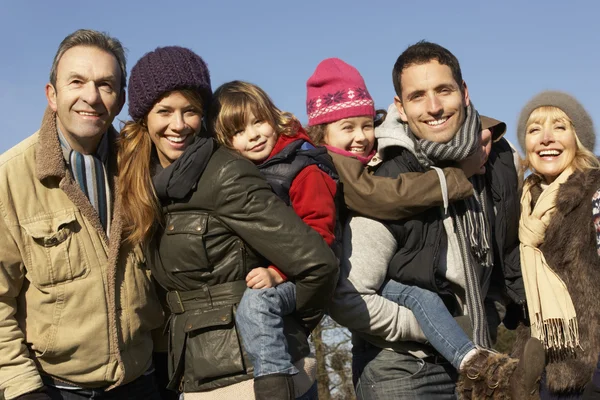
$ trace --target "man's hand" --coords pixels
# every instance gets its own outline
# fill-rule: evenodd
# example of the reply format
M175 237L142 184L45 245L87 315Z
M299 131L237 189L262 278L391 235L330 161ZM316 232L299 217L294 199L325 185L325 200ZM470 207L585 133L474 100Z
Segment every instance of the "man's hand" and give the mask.
M247 286L252 289L259 289L270 288L278 285L284 282L283 278L274 270L269 268L258 267L251 270L248 274L246 278Z
M491 149L491 145L492 133L490 129L481 130L479 144L474 154L459 162L460 167L468 178L476 174L483 175L486 171L485 165L488 159Z

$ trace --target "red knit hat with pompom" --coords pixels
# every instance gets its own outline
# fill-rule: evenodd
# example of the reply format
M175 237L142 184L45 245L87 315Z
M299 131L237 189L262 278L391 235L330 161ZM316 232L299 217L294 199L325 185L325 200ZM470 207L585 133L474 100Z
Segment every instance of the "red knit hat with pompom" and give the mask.
M366 87L364 80L356 68L337 58L328 58L321 62L307 82L307 98L306 102L309 126L334 122L346 118L361 116L375 116L374 102Z

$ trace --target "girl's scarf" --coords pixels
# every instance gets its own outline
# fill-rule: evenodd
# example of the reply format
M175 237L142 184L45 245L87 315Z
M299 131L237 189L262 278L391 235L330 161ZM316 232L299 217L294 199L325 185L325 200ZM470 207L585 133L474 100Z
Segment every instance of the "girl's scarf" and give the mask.
M337 154L348 157L351 157L359 160L363 165L367 165L369 163L376 153L375 149L374 149L366 156L359 156L354 153L347 151L343 150L339 148L327 145L324 146L330 151Z

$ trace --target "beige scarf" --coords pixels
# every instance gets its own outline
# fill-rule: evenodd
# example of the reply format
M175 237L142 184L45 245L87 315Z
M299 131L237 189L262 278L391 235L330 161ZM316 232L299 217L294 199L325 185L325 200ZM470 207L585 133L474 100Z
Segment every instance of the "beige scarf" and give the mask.
M571 352L580 346L576 312L566 286L559 276L549 266L539 247L543 243L546 230L554 213L556 204L556 198L561 184L565 182L573 172L569 167L559 175L541 194L533 210L531 208L532 195L531 188L533 184L530 180L526 182L521 200L522 210L519 227L521 266L525 287L529 314L531 322L531 336L540 340L550 352Z

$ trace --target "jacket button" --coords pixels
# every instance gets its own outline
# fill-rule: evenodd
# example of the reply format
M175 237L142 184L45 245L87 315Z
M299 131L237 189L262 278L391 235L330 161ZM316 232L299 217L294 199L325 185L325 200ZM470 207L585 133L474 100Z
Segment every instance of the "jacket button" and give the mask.
M197 231L201 231L202 230L202 226L198 226L194 229Z
M190 323L189 326L188 324L186 328L189 330L193 329L192 328L192 326Z
M172 231L174 230L174 225L169 225L167 228L167 230Z
M225 315L226 316L222 316L221 319L222 321L226 321L227 320L227 316Z

